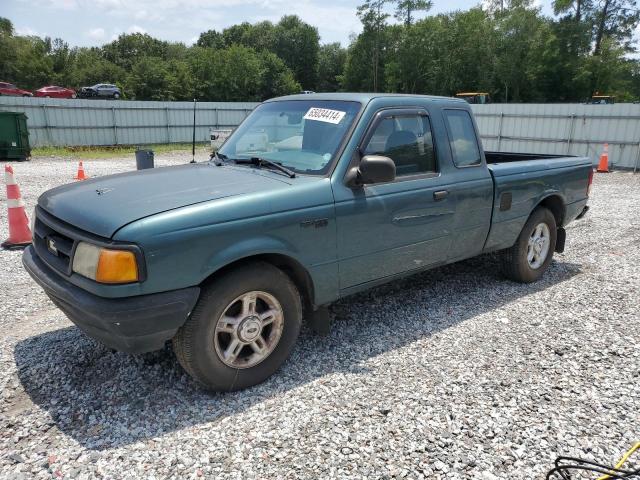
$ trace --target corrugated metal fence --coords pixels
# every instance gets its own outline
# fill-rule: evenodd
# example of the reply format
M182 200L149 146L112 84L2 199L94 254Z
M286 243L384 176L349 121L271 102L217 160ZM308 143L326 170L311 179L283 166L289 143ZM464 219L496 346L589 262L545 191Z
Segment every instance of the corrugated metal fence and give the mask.
M593 105L579 104L488 104L490 105L472 105L485 150L576 155L589 156L596 163L605 143L609 143L609 161L614 167L635 168L640 169L640 104Z
M193 102L124 101L92 100L74 100L10 97L0 97L0 110L23 112L27 115L31 146L96 145L137 145L146 144L191 142L193 127ZM209 141L209 128L232 128L238 125L256 105L255 103L217 102L198 102L196 112L196 141Z
M486 150L581 155L590 156L595 164L605 143L609 143L609 158L613 166L629 168L640 167L640 105L632 104L598 105L568 104L492 104L488 105L472 105ZM63 100L36 98L0 97L0 110L20 111L27 114L32 146L59 145L98 145L168 143L191 142L194 105L190 102L115 101L99 100ZM209 128L222 129L236 127L255 106L255 103L215 102L197 103L196 124L196 140L209 141Z

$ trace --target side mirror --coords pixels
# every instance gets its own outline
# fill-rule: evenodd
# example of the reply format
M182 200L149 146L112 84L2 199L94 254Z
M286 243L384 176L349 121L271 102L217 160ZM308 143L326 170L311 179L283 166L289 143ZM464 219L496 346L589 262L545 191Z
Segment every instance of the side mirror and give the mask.
M350 187L355 187L367 184L384 183L395 180L396 174L396 169L395 164L391 158L379 155L365 155L361 160L358 167L354 167L347 175L347 185Z

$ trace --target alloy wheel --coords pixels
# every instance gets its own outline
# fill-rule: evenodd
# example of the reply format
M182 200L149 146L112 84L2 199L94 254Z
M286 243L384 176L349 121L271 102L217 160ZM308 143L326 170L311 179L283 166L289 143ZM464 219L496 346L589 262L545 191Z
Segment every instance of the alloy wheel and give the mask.
M276 298L270 294L262 291L251 291L237 297L226 307L216 324L214 336L214 344L216 352L221 361L230 367L243 369L252 367L263 361L274 351L281 337L284 324L283 308Z

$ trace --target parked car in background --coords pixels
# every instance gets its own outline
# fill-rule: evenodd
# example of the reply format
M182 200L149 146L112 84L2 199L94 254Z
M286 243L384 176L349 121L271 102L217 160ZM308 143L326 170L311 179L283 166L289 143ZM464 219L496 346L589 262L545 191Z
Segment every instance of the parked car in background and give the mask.
M122 95L121 91L116 85L103 83L104 84L98 84L88 87L83 87L79 92L81 97L86 98L108 98L119 99Z
M33 96L33 93L29 91L20 89L13 84L5 82L0 82L0 96L18 96L29 97Z
M74 99L78 96L75 90L63 87L57 86L46 86L35 91L35 97L56 98Z

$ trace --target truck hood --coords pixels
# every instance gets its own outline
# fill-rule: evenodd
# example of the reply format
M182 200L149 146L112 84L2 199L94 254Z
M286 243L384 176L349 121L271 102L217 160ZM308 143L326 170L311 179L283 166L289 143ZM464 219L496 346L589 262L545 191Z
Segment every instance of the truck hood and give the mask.
M75 227L102 237L111 238L117 230L129 223L148 216L186 206L232 196L274 189L290 183L287 178L279 179L276 173L244 167L219 167L209 164L188 164L179 166L158 168L107 176L57 187L42 194L38 201L39 206L55 217Z

